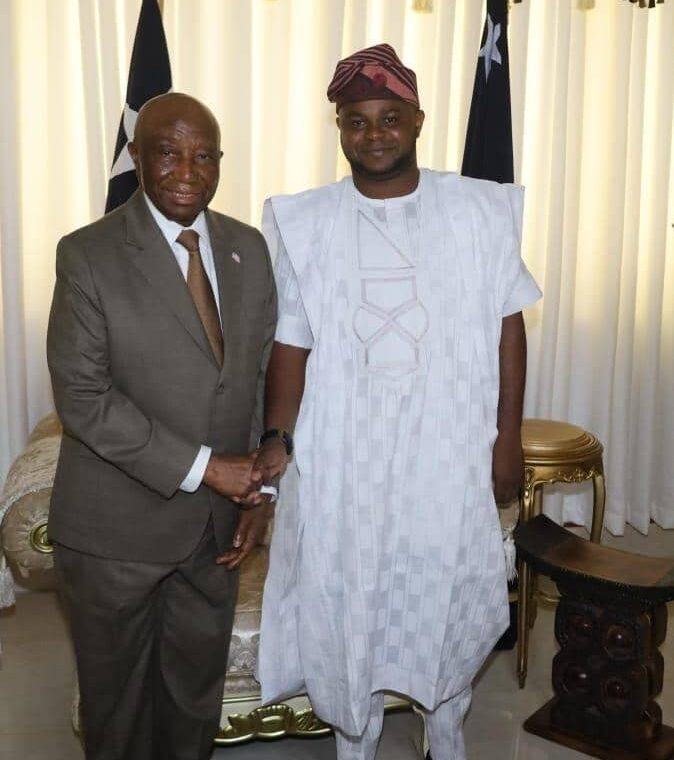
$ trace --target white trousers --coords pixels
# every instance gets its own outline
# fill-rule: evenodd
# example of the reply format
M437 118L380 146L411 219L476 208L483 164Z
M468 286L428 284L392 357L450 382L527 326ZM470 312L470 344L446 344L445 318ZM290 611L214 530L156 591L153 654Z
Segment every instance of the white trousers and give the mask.
M433 760L467 760L463 735L463 722L471 700L471 688L469 687L453 698L442 703L433 711L421 710L426 726L431 753ZM362 736L353 737L335 729L337 760L374 760L383 725L384 699L382 692L372 694L369 721Z

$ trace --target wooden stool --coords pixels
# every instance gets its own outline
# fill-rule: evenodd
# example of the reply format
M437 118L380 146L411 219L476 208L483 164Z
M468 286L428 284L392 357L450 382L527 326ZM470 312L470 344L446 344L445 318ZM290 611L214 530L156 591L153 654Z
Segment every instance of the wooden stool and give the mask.
M664 661L659 649L666 637L667 602L674 599L674 559L646 557L587 542L559 526L542 514L517 527L514 535L519 552L536 571L549 576L557 583L561 596L555 619L555 635L560 647L552 662L552 685L556 696L524 722L525 730L595 757L607 760L672 760L674 756L674 729L662 724L662 710L654 700L663 687Z
M605 501L605 488L602 455L603 447L597 438L579 427L563 422L539 419L524 419L522 425L522 438L525 468L525 478L521 504L520 523L525 523L542 512L543 485L551 483L577 483L592 479L594 496L591 541L599 544L603 524ZM519 686L523 689L527 673L529 630L535 619L534 577L526 561L520 558L518 565L518 622L517 667Z

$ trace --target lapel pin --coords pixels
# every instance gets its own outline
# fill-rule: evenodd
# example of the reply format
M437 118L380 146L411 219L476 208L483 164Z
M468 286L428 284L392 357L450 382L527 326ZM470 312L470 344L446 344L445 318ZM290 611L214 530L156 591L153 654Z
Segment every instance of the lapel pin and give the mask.
M238 265L241 261L239 254L236 252L232 252L231 257Z

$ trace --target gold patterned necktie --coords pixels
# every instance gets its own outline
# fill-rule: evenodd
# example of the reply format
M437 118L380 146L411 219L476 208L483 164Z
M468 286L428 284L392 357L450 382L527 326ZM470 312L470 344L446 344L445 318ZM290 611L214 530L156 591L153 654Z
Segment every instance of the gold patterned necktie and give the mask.
M212 287L204 268L199 247L199 235L196 231L189 229L184 229L177 238L177 242L187 249L189 256L189 260L187 272L187 285L204 328L208 340L218 364L222 367L224 356L223 336L220 319Z

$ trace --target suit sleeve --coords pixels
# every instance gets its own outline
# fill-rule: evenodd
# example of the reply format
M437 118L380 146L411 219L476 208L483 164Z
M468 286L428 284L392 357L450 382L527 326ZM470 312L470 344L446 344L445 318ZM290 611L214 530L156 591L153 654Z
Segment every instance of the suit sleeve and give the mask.
M105 315L100 307L98 296L88 260L83 249L68 237L58 243L56 264L56 282L48 329L47 355L56 409L65 430L92 450L99 456L115 465L127 474L167 498L174 494L190 469L200 448L199 443L185 440L160 421L148 416L114 385L110 364Z

